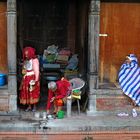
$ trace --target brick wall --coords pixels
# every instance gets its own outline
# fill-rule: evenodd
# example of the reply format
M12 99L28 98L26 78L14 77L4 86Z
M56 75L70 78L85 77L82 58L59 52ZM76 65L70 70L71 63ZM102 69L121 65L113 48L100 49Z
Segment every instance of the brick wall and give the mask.
M5 111L3 112L9 111L9 100L8 91L6 90L0 90L0 112L3 111L1 112Z
M119 131L117 132L108 131L106 132L77 132L57 133L48 134L46 133L38 134L32 133L18 132L20 133L16 132L14 135L14 133L6 132L0 133L0 140L96 140L119 140L117 139L126 140L139 140L140 138L140 133L138 132L133 131L133 132Z
M99 111L113 111L124 110L125 107L126 110L132 108L132 103L130 99L131 98L129 98L124 94L120 91L117 92L117 90L113 92L114 91L105 90L104 88L104 92L106 93L102 93L102 91L97 92L96 99L96 110Z
M120 96L118 97L109 97L97 98L96 103L98 112L99 111L110 111L121 110L123 108L128 108L128 107L130 104L129 100L125 97L124 96Z

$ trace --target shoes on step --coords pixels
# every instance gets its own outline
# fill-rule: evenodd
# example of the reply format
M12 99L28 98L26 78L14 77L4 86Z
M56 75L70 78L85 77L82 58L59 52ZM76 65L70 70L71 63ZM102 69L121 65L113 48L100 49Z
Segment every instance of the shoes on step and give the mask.
M36 108L34 108L33 107L32 112L36 112Z
M133 117L137 117L137 113L136 109L132 109L132 115Z
M28 108L24 111L27 112L31 111L31 108Z

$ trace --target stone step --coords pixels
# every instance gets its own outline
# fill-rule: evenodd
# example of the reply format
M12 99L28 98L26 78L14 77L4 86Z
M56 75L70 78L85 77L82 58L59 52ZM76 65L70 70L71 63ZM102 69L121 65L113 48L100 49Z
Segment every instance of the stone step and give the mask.
M108 112L112 112L112 111L114 112L126 110L130 111L134 106L133 107L131 99L124 94L120 89L96 89L98 90L93 90L93 94L88 95L91 97L89 97L90 101L89 102L94 111L92 112L96 111L94 112L104 112L102 111Z

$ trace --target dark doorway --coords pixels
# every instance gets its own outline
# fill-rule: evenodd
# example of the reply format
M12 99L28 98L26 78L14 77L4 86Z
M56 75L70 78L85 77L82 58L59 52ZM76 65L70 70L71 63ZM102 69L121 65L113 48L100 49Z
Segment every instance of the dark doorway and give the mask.
M29 0L21 0L17 1L18 28L18 32L17 36L18 42L17 48L18 72L18 84L20 84L21 76L21 68L20 64L22 60L22 49L27 45L33 46L36 49L37 55L41 56L46 48L51 45L55 45L59 47L60 48L69 48L73 54L77 54L80 56L79 67L78 69L80 74L81 72L85 77L86 73L86 69L87 61L86 63L87 41L87 18L88 2L85 0L80 1L78 0L61 0L61 2L58 0L43 0L39 1ZM41 108L45 108L47 99L47 85L48 81L44 78L44 74L42 68L42 62L40 62L41 82L41 96L39 104L40 109Z
M21 63L22 57L22 51L23 47L28 46L26 45L31 46L35 48L36 50L37 55L42 55L44 50L45 49L50 45L54 44L62 48L66 47L67 45L67 25L68 19L67 21L68 15L68 1L66 0L62 0L60 4L60 0L43 0L39 1L29 0L19 0L17 8L18 8L18 47L17 49L18 59ZM45 101L47 97L47 84L43 78L41 69L41 65L40 63L41 81L41 101ZM20 64L18 68L19 77L20 79Z

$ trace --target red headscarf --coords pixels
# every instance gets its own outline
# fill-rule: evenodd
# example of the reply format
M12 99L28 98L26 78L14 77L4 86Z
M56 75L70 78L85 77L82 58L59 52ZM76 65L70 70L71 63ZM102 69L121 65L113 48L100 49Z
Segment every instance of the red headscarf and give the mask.
M28 52L28 59L36 58L35 51L35 49L29 46L28 46L24 48L23 51L23 60L25 60L26 59L25 52Z

